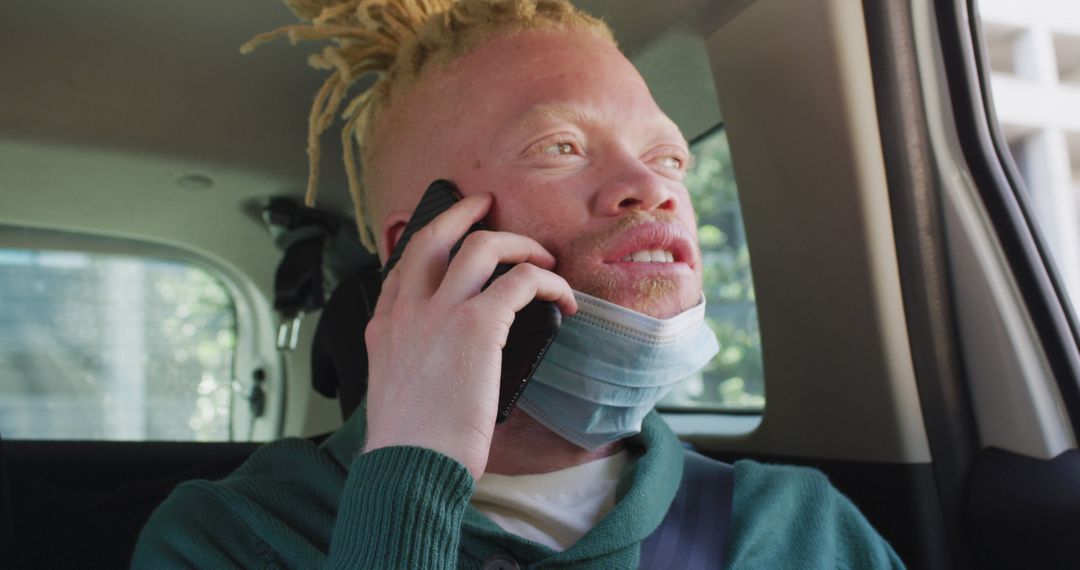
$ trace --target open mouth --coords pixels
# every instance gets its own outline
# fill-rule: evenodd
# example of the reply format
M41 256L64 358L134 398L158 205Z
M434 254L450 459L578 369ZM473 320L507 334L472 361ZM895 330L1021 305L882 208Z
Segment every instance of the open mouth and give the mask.
M646 264L684 264L692 267L695 260L691 237L680 226L673 224L651 223L636 226L628 230L615 239L605 258L605 263Z
M673 252L665 250L655 249L657 250L640 250L625 256L619 261L625 262L644 263L674 263L675 259Z

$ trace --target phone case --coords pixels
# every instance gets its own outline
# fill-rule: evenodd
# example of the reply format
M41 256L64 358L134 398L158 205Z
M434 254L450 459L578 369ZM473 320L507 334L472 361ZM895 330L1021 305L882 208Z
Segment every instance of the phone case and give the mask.
M503 349L503 358L497 424L506 421L558 331L561 321L561 314L555 304L547 301L534 300L518 312L508 334L507 342ZM460 194L451 182L439 179L429 186L407 224L395 248L391 253L383 269L383 279L396 264L414 233L461 199ZM455 256L466 236L473 231L491 229L482 221L473 225L451 250L450 259ZM512 268L513 264L499 264L484 288Z

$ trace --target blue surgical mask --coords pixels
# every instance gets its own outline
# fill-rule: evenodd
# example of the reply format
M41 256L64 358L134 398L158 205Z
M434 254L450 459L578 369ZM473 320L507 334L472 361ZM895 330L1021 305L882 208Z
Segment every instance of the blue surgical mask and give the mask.
M518 407L540 423L576 445L591 450L640 432L643 418L676 384L700 371L719 351L717 339L705 321L705 301L670 319L657 319L600 299L575 291L579 309L574 316L564 317L559 332L518 403Z

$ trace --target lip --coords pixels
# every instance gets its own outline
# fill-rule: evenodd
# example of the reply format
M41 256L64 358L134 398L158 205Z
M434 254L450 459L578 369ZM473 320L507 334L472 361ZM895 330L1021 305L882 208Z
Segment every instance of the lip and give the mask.
M684 229L677 225L661 223L646 223L632 228L619 235L604 256L604 264L634 265L654 267L685 265L694 268L696 260L693 254L694 249L690 237ZM672 253L674 263L646 263L622 261L624 257L640 250L666 250Z

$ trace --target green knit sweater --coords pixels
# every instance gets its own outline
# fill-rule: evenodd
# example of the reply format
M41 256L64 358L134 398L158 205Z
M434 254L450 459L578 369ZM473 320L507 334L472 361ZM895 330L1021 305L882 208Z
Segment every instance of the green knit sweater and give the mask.
M479 568L494 554L503 554L530 568L636 568L641 542L659 525L680 484L684 451L675 435L655 412L649 415L635 443L641 455L621 480L614 509L570 549L560 552L508 533L468 505L475 481L461 464L432 450L410 447L385 448L361 455L365 419L362 407L341 429L319 447L301 439L286 439L263 446L239 469L222 481L192 481L179 486L156 511L140 535L132 566L153 569L185 567L208 568ZM898 557L851 503L814 470L741 461L735 464L735 484L727 566L733 568L902 568Z

